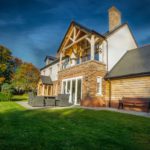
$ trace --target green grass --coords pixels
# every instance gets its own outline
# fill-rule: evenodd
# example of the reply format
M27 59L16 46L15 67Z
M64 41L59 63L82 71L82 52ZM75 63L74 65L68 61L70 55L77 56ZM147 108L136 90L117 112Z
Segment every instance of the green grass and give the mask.
M124 114L114 112L104 111L97 111L80 109L74 108L70 109L52 110L48 109L34 110L27 110L14 102L0 102L0 150L53 150L57 149L72 150L96 150L94 149L103 150L146 150L150 149L150 119L148 118L140 117Z
M4 94L0 92L0 101L27 101L28 99L28 94L18 95L13 95L10 100L10 98L9 98Z
M13 95L12 97L12 101L27 101L28 99L28 94L24 94L22 95Z

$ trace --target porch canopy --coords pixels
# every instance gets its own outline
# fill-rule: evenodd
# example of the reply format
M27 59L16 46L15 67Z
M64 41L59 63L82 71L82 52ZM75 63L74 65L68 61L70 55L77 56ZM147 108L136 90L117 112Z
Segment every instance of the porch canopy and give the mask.
M47 96L45 95L50 96L51 96L53 92L52 89L53 83L50 77L51 76L45 76L41 75L38 85L38 94L37 92L38 96Z

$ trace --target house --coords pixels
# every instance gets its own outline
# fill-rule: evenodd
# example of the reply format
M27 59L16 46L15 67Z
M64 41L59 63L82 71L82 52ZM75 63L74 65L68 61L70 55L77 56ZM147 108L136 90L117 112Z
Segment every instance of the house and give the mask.
M124 75L123 68L119 72L117 65L122 66L117 63L121 60L125 58L124 54L126 55L136 51L131 49L136 49L139 51L137 44L133 35L127 23L121 23L121 13L117 8L113 6L108 10L109 26L109 30L105 34L101 34L95 31L83 26L78 23L73 21L70 25L63 39L57 52L56 57L47 56L45 59L46 64L41 70L41 79L38 85L38 95L46 95L55 96L62 93L70 94L69 102L75 104L75 105L80 104L86 106L106 106L110 100L110 91L109 87L110 82L115 85L114 81L119 78L115 78L112 82L111 80L113 76L118 77L116 73L117 71L123 75ZM118 100L115 96L111 95L111 99ZM127 62L121 63L124 67L129 61ZM143 62L139 60L141 64ZM128 71L127 67L125 71ZM124 88L120 89L124 91Z

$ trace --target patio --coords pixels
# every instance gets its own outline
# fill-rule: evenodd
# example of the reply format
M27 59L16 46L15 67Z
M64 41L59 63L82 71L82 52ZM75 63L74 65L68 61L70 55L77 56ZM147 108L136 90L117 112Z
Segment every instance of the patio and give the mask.
M16 101L16 103L22 106L27 109L31 110L38 109L60 109L75 108L80 108L89 110L102 111L100 110L104 111L103 110L116 112L120 113L129 114L137 116L148 117L150 118L150 113L142 112L132 111L126 110L122 110L114 108L102 107L86 107L75 105L63 107L56 106L58 107L54 106L50 106L36 107L32 107L32 106L27 103L29 102L23 101Z

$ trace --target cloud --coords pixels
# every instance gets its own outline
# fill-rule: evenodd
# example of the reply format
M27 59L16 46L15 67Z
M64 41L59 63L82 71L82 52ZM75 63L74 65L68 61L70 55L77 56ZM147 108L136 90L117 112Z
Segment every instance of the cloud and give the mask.
M6 20L2 19L0 19L0 26L4 26L13 25L21 25L25 23L25 20L20 16L15 17L17 18L6 19L8 20L4 19Z
M12 2L2 0L0 7L0 43L5 45L13 51L13 55L15 55L40 67L44 65L43 62L45 55L55 55L57 50L64 35L72 19L84 25L101 33L103 33L108 30L108 15L107 11L110 6L115 5L122 13L123 22L128 21L135 36L135 37L140 45L148 43L150 39L149 38L150 28L149 30L150 22L149 16L150 16L149 6L150 0L143 0L142 2L133 0L134 1L124 0L107 0L103 1L97 0L76 0L72 1L68 0L55 1L47 0L24 0L20 1L16 0L10 1Z

